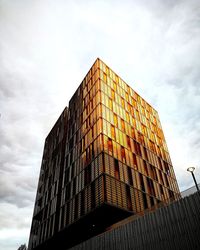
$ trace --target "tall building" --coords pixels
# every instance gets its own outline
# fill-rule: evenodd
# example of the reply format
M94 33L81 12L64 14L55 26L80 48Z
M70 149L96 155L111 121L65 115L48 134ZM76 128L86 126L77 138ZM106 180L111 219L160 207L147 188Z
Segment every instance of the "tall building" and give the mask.
M146 209L150 209L161 202L168 202L180 196L179 190L157 111L131 88L101 60L97 59L69 102L69 108L64 110L57 122L46 139L34 211L29 243L29 249L66 249L84 240L107 230L116 222L133 214L141 213Z

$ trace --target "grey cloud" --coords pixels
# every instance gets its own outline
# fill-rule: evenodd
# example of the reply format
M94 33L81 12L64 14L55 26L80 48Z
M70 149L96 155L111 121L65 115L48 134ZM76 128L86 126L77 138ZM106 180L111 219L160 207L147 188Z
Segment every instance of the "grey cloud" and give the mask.
M1 226L0 233L1 231L0 249L10 249L8 250L17 249L16 247L19 247L20 243L24 242L25 243L30 231L30 222L29 218L32 214L31 208L30 206L25 208L19 208L11 204L7 203L1 203L0 216ZM1 238L4 234L5 239ZM22 234L22 236L19 235Z
M33 200L35 197L36 182L36 178L25 177L23 178L18 175L13 176L12 173L8 173L10 174L4 174L0 179L0 199L2 202L6 202L11 204L15 204L18 208L22 208L27 206L32 205ZM7 181L5 183L5 177Z

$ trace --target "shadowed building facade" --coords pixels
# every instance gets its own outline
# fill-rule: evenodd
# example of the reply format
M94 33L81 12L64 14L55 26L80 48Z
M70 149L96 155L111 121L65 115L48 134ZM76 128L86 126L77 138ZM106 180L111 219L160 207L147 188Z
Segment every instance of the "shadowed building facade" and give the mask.
M101 60L97 59L69 102L69 108L64 111L46 140L37 194L29 244L29 249L48 249L52 248L66 249L106 230L114 223L133 214L137 214L162 202L168 202L180 196L179 190L159 119L157 111L132 89Z

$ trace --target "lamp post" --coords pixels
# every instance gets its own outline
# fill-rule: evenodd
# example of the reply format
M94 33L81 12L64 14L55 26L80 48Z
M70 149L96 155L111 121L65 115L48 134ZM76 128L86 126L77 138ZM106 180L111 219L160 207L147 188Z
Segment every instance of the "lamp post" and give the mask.
M198 192L199 190L199 188L197 183L193 172L194 172L195 168L196 167L190 167L186 169L188 170L187 171L191 173L197 189Z

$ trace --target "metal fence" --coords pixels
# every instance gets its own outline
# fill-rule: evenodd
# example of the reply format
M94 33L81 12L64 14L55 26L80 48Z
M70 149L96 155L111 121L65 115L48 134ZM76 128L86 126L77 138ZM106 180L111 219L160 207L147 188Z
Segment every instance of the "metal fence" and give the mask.
M187 249L189 250L200 249L200 192L196 192L196 193L166 205L162 205L155 211L147 211L142 214L130 217L114 225L106 232L90 239L70 249L73 250L103 250L107 249L114 250L128 250L126 249L142 250L146 249L151 250L170 250L178 249L181 250Z

